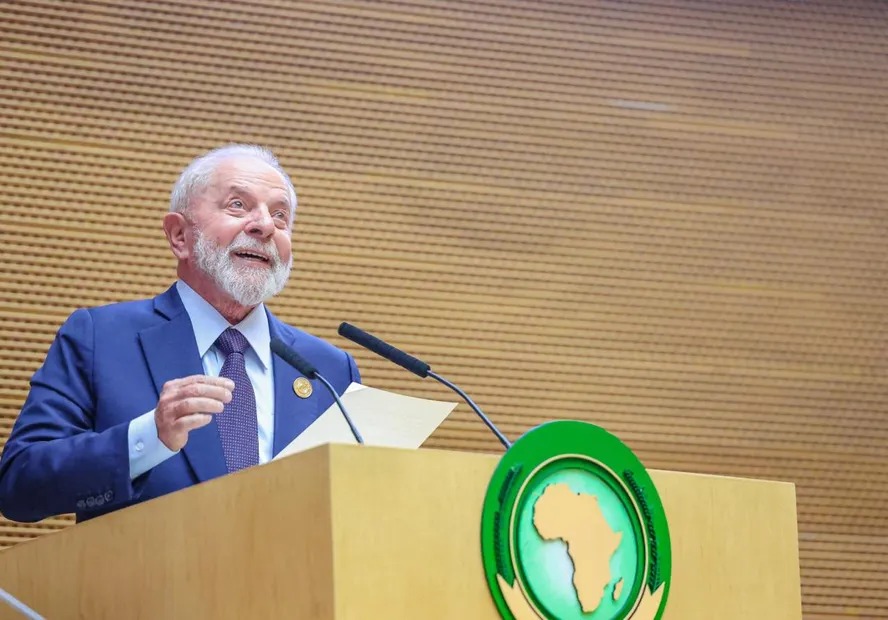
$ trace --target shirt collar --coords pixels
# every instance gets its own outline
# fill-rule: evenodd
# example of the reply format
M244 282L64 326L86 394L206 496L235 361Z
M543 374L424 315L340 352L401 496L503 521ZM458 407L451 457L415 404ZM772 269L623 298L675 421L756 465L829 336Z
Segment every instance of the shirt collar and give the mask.
M178 280L175 286L191 322L201 359L213 345L221 333L232 325L211 305L182 280ZM243 334L266 371L271 365L270 336L268 318L263 304L259 304L239 323L233 327Z

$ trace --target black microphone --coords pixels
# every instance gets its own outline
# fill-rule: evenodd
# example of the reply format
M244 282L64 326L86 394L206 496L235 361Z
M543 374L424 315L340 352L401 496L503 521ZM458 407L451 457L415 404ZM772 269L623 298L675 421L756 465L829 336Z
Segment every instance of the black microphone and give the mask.
M358 444L364 444L363 438L353 423L345 407L341 401L335 389L329 381L321 375L313 365L299 354L291 347L286 344L278 338L272 338L270 343L272 351L297 370L308 378L319 380L331 393Z
M431 377L453 390L463 398L507 449L511 447L511 443L498 429L462 389L431 370L430 365L404 352L368 333L346 322L342 322L337 333L344 337L417 375L422 378Z

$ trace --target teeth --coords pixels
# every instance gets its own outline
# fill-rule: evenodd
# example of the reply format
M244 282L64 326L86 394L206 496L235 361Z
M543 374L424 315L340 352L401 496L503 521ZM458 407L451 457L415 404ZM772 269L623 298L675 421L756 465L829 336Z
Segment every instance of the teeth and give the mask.
M238 255L244 257L248 257L255 258L260 260L267 261L267 259L263 256L255 254L248 252L237 252Z

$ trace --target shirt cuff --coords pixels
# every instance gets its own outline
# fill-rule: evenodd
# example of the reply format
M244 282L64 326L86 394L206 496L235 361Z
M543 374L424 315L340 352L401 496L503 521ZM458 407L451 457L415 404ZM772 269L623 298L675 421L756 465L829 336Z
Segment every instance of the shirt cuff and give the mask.
M166 447L157 435L157 429L154 417L155 410L153 409L130 421L128 429L128 440L130 477L131 481L145 473L177 453Z

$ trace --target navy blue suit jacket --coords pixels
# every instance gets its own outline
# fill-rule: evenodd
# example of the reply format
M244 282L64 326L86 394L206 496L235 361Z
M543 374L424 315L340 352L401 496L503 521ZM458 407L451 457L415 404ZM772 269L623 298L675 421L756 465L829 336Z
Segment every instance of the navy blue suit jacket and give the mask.
M189 317L174 287L155 298L76 310L60 328L42 366L33 374L30 391L0 459L0 512L12 520L29 522L60 514L75 513L79 521L169 493L227 473L216 422L190 432L186 446L180 452L131 482L129 475L128 426L131 420L155 407L165 381L204 372ZM273 452L277 454L333 403L332 395L316 380L310 398L298 398L293 390L293 381L303 375L273 355L274 417ZM283 340L313 363L341 394L352 381L360 382L359 372L351 355L320 339L282 323L268 311L270 334Z

